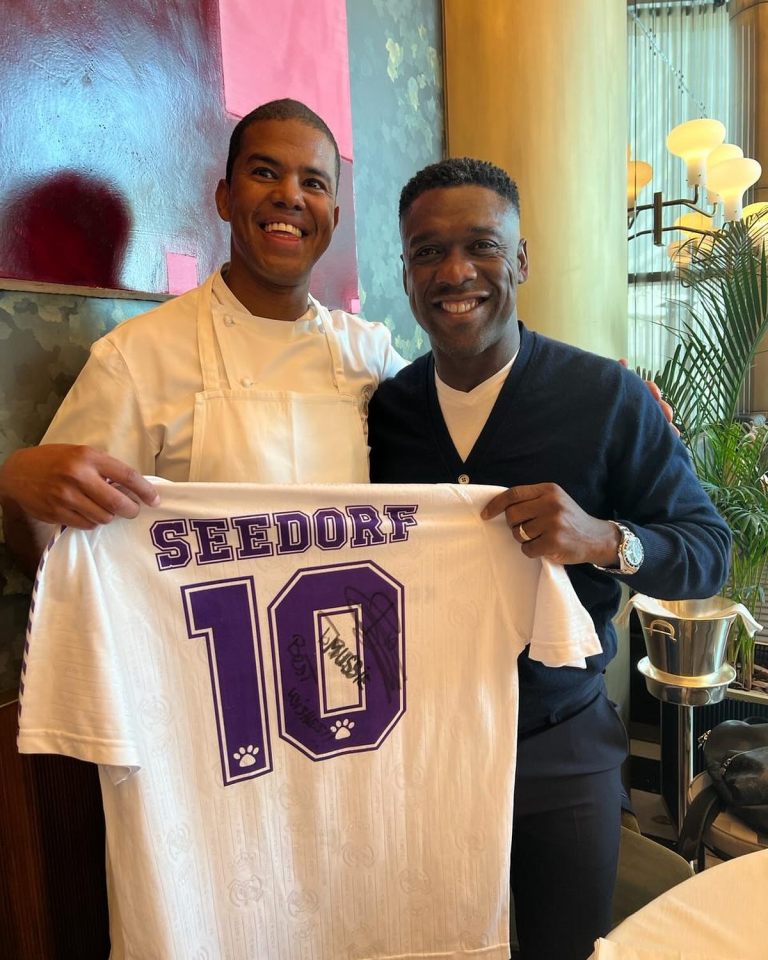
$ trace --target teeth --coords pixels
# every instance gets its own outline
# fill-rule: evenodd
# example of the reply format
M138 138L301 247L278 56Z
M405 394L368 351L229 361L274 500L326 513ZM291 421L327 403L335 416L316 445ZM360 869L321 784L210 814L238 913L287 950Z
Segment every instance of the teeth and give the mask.
M460 314L468 312L475 308L479 302L476 298L471 300L456 302L442 302L441 307L446 311L453 314Z
M264 228L265 232L286 232L300 238L302 235L301 230L294 225L281 222L273 222L265 225Z

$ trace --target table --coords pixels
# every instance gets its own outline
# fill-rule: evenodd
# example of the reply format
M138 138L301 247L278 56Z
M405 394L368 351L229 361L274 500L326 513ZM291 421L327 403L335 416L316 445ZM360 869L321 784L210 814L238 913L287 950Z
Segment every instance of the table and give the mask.
M768 850L762 850L712 867L671 889L628 918L597 944L593 960L765 960L768 955L768 908L765 903L768 892Z

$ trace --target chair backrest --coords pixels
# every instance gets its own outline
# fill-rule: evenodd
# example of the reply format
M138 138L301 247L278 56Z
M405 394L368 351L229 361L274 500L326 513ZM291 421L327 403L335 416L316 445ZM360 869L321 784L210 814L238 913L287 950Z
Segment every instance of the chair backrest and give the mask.
M613 925L615 926L667 890L692 876L693 871L689 863L676 853L659 843L622 826L619 856L619 865L613 905Z

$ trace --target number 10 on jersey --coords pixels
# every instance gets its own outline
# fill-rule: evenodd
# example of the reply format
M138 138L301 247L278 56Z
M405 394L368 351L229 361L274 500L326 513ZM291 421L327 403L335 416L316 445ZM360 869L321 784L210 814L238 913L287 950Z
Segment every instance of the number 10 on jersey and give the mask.
M267 607L278 736L315 762L345 754L378 749L405 712L405 648L402 585L372 561L311 567L298 569ZM267 774L273 769L264 647L259 627L258 602L253 576L244 576L181 587L188 635L206 642L224 785Z

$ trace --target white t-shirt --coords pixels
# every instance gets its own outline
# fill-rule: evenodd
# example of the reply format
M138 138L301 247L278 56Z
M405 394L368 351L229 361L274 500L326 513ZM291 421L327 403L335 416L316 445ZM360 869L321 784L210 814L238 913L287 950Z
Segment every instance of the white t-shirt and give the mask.
M462 461L466 461L480 434L493 408L509 372L517 356L517 351L510 361L496 373L469 391L460 391L443 382L435 370L435 383L438 400L445 423L452 441Z
M287 489L225 484L161 484L162 506L91 531L65 530L45 558L34 592L21 698L19 747L22 752L59 752L99 764L107 830L113 960L253 960L508 957L508 884L516 736L517 656L529 641L531 656L553 665L577 662L599 650L599 641L562 568L524 557L501 518L483 523L478 514L497 488L437 486L318 486Z
M189 480L195 396L203 390L197 331L197 310L203 287L197 289L123 323L92 345L90 357L51 423L41 443L77 443L103 450L143 472L179 482ZM232 388L327 394L337 392L332 379L332 364L323 331L313 309L296 321L288 322L255 317L239 303L219 274L213 280L212 314L222 373ZM345 385L360 402L361 418L365 424L368 400L381 381L395 375L406 363L392 347L390 332L383 324L369 322L341 311L331 311L331 322L341 348Z

